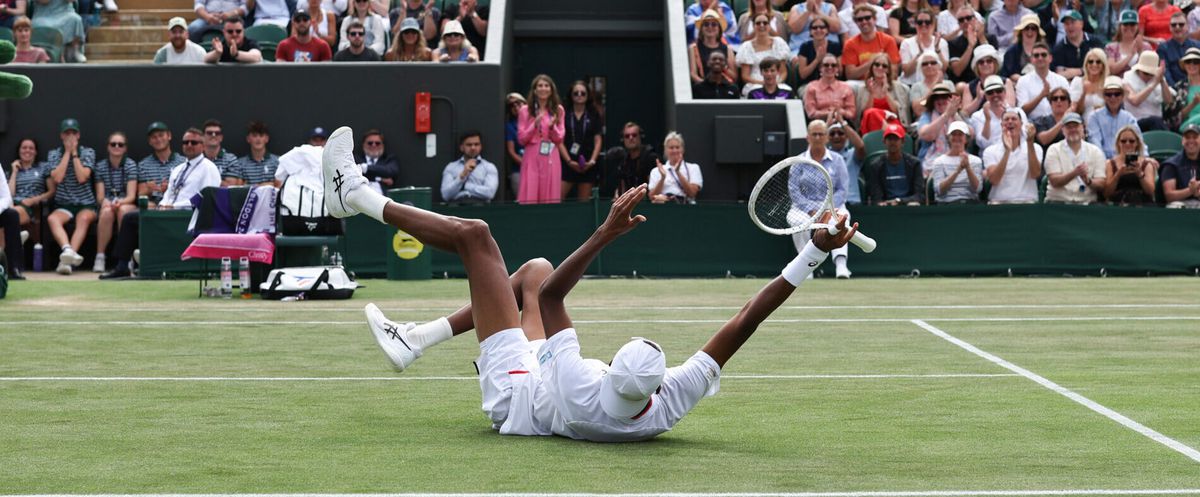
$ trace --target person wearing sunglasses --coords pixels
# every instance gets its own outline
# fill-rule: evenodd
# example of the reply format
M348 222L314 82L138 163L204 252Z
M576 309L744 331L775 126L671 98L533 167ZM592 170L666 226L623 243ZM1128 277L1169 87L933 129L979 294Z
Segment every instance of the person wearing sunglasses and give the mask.
M1074 10L1064 10L1060 17L1060 21L1064 32L1063 39L1055 45L1052 51L1055 72L1070 80L1085 73L1085 57L1094 49L1102 50L1104 44L1084 31L1084 21L1081 12Z
M932 8L927 0L900 0L890 12L888 21L889 25L888 31L891 36L901 43L905 40L916 35L918 31L918 27L915 22L917 14L922 11L928 11L932 12Z
M246 37L244 33L245 29L243 21L240 17L228 17L223 23L223 35L212 39L212 50L207 53L204 58L205 63L236 63L249 64L261 62L262 58L260 47L256 41Z
M187 26L188 36L192 42L199 44L207 32L221 30L226 20L234 18L242 18L249 13L245 0L196 0L194 9L198 17Z
M821 119L828 116L831 112L846 120L857 121L859 117L857 113L855 95L849 84L837 78L842 70L837 57L828 53L821 62L821 78L811 83L806 87L803 100L805 112L809 121Z
M92 272L102 273L106 271L106 253L109 243L114 237L114 223L118 229L124 215L136 209L137 187L137 177L136 163L128 155L128 139L124 132L117 131L109 135L107 145L107 156L98 163L94 173L99 210L97 225L97 249Z
M1163 114L1163 103L1173 101L1174 97L1173 91L1165 79L1165 71L1159 62L1157 52L1146 52L1141 55L1137 64L1123 76L1127 101L1124 108L1138 120L1138 126L1143 131L1168 130Z
M714 10L705 11L698 21L700 25L696 27L699 34L695 42L689 44L689 64L691 80L693 84L701 83L707 79L707 63L712 52L720 52L726 55L726 61L736 60L735 52L725 41L723 34L724 26L724 18ZM734 68L727 65L723 77L724 83L733 85L737 83L737 73Z
M204 155L217 166L223 178L222 186L238 186L243 184L242 180L233 169L237 159L236 155L223 148L223 140L224 136L222 123L218 120L210 118L204 121L201 128L204 134Z
M1016 93L1017 103L1032 121L1050 113L1050 105L1046 98L1051 90L1055 88L1070 88L1070 84L1065 78L1049 70L1052 60L1049 48L1044 42L1038 42L1034 46L1030 55L1034 69L1017 80L1016 87Z
M622 146L614 147L607 151L606 158L611 164L607 170L615 172L615 183L614 196L617 196L648 181L650 172L661 158L651 145L644 143L643 136L643 131L640 125L632 121L626 123L622 128Z
M1107 56L1102 49L1093 49L1085 55L1083 73L1071 79L1070 88L1071 101L1076 105L1073 110L1081 115L1085 123L1094 111L1104 107L1104 86L1109 75Z
M451 20L445 23L441 42L431 55L433 61L445 63L458 62L478 62L480 58L479 52L465 36L462 26L458 21Z
M911 123L910 87L894 79L891 69L891 63L886 54L876 54L871 66L871 70L863 85L855 89L856 109L862 109L859 129L863 134L884 128L888 122L898 118L901 124L906 126Z
M1068 91L1056 87L1048 96L1051 106L1051 115L1034 121L1033 122L1038 131L1036 139L1038 143L1044 146L1049 146L1064 139L1063 130L1065 116L1073 110L1075 106ZM1081 115L1081 122L1084 122Z
M957 8L957 16L955 21L956 33L947 40L949 76L952 82L959 83L969 83L979 78L974 70L974 54L979 47L988 46L994 53L995 39L986 34L985 26L973 8L968 5ZM943 11L939 16L939 24L943 15L949 12ZM993 72L998 69L998 63Z
M792 54L787 43L782 38L771 35L770 24L770 19L765 13L760 13L754 18L755 36L744 42L738 50L736 60L740 70L740 76L743 86L742 90L744 95L751 90L761 87L762 83L762 76L758 66L761 61L768 58L773 58L779 60L791 60Z
M993 10L987 18L987 24L986 33L997 40L997 49L1002 52L1006 51L1017 42L1020 32L1018 25L1023 24L1026 16L1032 15L1036 16L1034 12L1023 5L1021 0L1003 0L999 9Z
M1185 72L1185 77L1176 83L1173 88L1176 97L1169 109L1170 113L1168 123L1173 127L1180 127L1190 124L1200 124L1200 48L1194 48L1188 50L1178 64L1183 67Z
M1105 190L1106 176L1106 162L1102 151L1094 145L1084 140L1084 129L1081 116L1073 111L1063 116L1062 127L1065 140L1051 145L1046 149L1045 168L1048 183L1045 198L1045 203L1089 204L1097 201L1097 193Z
M1107 201L1115 205L1128 206L1148 206L1154 204L1155 184L1159 163L1146 155L1141 131L1134 124L1120 128L1110 140L1115 140L1114 154L1108 159L1106 166L1106 175L1108 179L1104 186L1104 196Z
M891 62L893 75L898 74L898 69L901 61L897 44L894 38L876 28L876 14L871 5L861 4L853 7L854 21L860 30L859 35L853 37L846 41L843 46L842 63L845 67L845 75L847 79L854 80L864 79L870 71L875 54L882 53L887 54Z
M1179 63L1185 53L1191 48L1200 48L1200 42L1189 38L1187 18L1184 13L1180 12L1173 15L1170 20L1170 26L1171 38L1158 45L1156 51L1166 70L1166 80L1169 86L1174 86L1181 80L1186 79L1186 75L1182 67ZM1199 8L1194 11L1200 12Z
M380 193L387 189L398 185L401 168L397 158L393 155L386 153L384 136L379 129L369 129L364 133L361 145L361 152L354 157L363 174L369 181L369 186L374 190Z
M810 24L817 19L824 20L829 27L829 35L833 41L841 41L837 34L841 32L841 25L836 6L830 3L822 0L803 0L792 7L787 16L787 22L789 35L788 48L793 52L798 51L801 45L811 39Z
M1016 40L1013 45L1004 51L1003 64L1000 71L1000 76L1016 81L1023 75L1033 71L1035 64L1033 58L1034 47L1040 43L1048 45L1045 32L1041 27L1039 17L1035 14L1031 14L1024 17L1015 29L1017 29ZM1047 53L1051 52L1047 47Z
M1174 14L1182 12L1181 8L1175 5L1169 0L1153 0L1143 4L1138 10L1140 25L1147 41L1156 45L1165 41L1171 37L1171 31L1169 25Z
M997 75L992 75L987 77L980 89L980 93L983 97L983 103L971 116L970 122L972 127L975 142L979 150L984 150L993 144L999 142L1002 136L1001 120L1004 113L1009 107L1006 101L1006 88L1003 79ZM1017 108L1019 116L1023 122L1027 121L1024 112ZM1063 96L1067 95L1067 89L1056 89L1052 92L1060 92Z
M887 11L881 7L867 0L852 0L849 5L843 5L838 14L842 28L841 33L838 33L843 44L850 39L859 35L861 31L855 19L855 9L861 5L865 5L874 9L875 29L886 32L888 28L888 22Z
M829 37L829 25L822 18L810 22L809 28L812 38L801 45L797 56L793 59L799 78L799 85L809 84L820 77L819 65L826 54L832 54L840 58L842 51L841 45ZM787 76L786 64L781 71L783 78ZM777 59L782 63L784 59Z
M315 36L315 29L312 18L308 10L298 10L292 15L292 34L277 45L275 60L279 62L327 62L332 60L332 51L328 43L322 38Z
M928 10L921 10L914 16L913 21L916 26L916 33L902 41L899 47L901 58L901 82L911 85L921 79L920 71L918 71L917 57L926 52L931 52L937 55L941 66L946 68L949 57L947 42L936 31L934 25L934 14Z
M1181 151L1163 162L1161 171L1162 187L1167 204L1166 208L1186 208L1193 209L1200 208L1200 150L1200 125L1190 124L1183 127L1180 131L1183 137Z
M599 169L597 165L602 146L603 121L601 112L586 82L579 80L572 82L570 89L571 108L567 110L564 122L565 135L563 141L558 146L562 164L562 194L565 201L573 189L577 190L576 197L582 201L590 200L592 190L599 180Z
M727 43L736 49L742 43L738 32L736 15L733 9L723 0L696 0L688 5L685 11L685 21L687 28L687 40L690 44L702 34L698 31L701 27L700 20L709 10L718 14L725 21L720 23L721 27L721 34Z
M467 42L478 51L477 57L485 53L488 27L489 5L479 6L477 0L460 0L456 2L447 2L442 19L442 30L444 35L448 25L452 21L459 23Z
M743 40L752 38L755 34L754 19L760 14L765 14L769 17L771 35L785 39L789 39L788 27L784 14L776 10L771 0L751 0L749 7L738 19L737 32Z
M1123 108L1126 99L1124 81L1118 76L1110 76L1106 79L1103 89L1104 107L1091 114L1087 121L1087 129L1088 141L1100 147L1104 152L1106 158L1112 159L1117 152L1117 134L1119 130L1128 127L1134 128L1140 136L1142 130L1138 126L1137 119L1128 111Z
M357 20L363 27L365 34L365 45L378 54L385 54L388 32L387 19L373 12L370 0L350 0L349 8L342 22L338 47L339 51L346 49L351 44L351 39L348 33L349 27L353 20Z
M383 56L383 60L394 62L427 62L432 60L432 51L427 47L426 40L419 28L417 19L407 18L401 21L399 32L394 37L391 48ZM346 31L351 38L350 45L335 56L335 62L341 55L346 61L367 59L375 52L365 46L365 30L360 26L356 27L352 26ZM356 50L362 55L355 55Z

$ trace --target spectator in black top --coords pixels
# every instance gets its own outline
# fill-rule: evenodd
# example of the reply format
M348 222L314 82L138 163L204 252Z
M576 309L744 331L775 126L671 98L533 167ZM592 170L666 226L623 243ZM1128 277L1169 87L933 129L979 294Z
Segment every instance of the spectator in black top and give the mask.
M349 45L335 54L333 58L334 62L375 62L380 60L381 56L365 44L365 28L361 21L355 17L346 22L350 23L346 31L349 41ZM404 22L408 22L407 18Z
M226 19L223 26L223 35L212 39L212 50L205 55L204 62L209 63L257 63L262 61L262 55L257 42L245 36L243 20L235 16Z
M1090 49L1097 48L1104 48L1103 43L1084 32L1084 21L1081 13L1074 10L1064 10L1061 16L1061 22L1065 32L1064 39L1053 47L1052 58L1055 71L1068 80L1083 74L1083 65L1085 56Z
M1181 129L1183 150L1165 161L1161 170L1162 187L1168 208L1200 208L1200 180L1198 176L1200 172L1200 125L1194 124L1187 124Z
M562 193L564 201L573 187L578 186L577 198L584 201L590 198L592 189L599 181L599 169L597 163L602 146L601 131L603 127L602 117L595 103L590 89L584 81L574 81L570 88L571 107L565 117L564 123L565 133L563 142L557 145L562 158Z
M631 188L638 186L648 181L650 171L655 168L659 158L658 154L648 145L644 144L644 137L640 125L634 122L627 122L622 129L622 146L609 149L605 156L609 165L607 170L613 172L608 177L613 178L616 196Z
M726 82L723 76L727 63L725 55L717 50L709 54L707 62L707 75L705 80L693 85L693 99L736 99L740 96L737 87Z
M385 145L383 133L377 129L370 129L363 135L362 148L362 154L356 158L356 162L361 166L363 173L371 182L370 186L379 192L399 185L400 167L397 159L393 155L385 153Z
M446 7L442 17L443 31L448 20L457 20L462 24L462 28L468 41L477 49L481 58L484 56L487 31L488 27L488 14L489 10L487 6L477 7L477 0L460 0L457 5L450 5Z
M905 130L899 125L893 124L885 128L884 142L887 153L874 159L866 167L868 189L872 200L878 205L918 205L924 203L924 182L921 161L914 156L903 152Z
M949 61L949 79L956 83L966 83L977 79L974 70L974 53L977 47L984 45L996 46L997 42L993 36L987 35L985 26L978 18L974 10L969 4L965 4L956 11L956 19L960 27L960 35L947 41Z

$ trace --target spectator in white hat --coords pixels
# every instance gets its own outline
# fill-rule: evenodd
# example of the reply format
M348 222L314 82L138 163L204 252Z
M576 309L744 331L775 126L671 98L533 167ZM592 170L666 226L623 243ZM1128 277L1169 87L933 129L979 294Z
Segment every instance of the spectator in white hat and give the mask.
M433 51L432 58L434 62L479 62L479 53L466 38L461 24L455 20L450 20L445 23L441 42L438 48Z
M1123 80L1116 76L1109 76L1104 85L1104 97L1105 105L1104 109L1094 112L1087 121L1087 129L1088 141L1100 147L1105 153L1105 157L1111 159L1116 152L1116 140L1117 132L1127 126L1132 126L1140 137L1141 131L1134 116L1128 111L1123 108L1125 97L1125 88Z
M1132 70L1126 72L1123 79L1127 101L1125 107L1138 121L1138 125L1142 131L1169 129L1163 118L1163 101L1171 101L1174 97L1174 92L1167 83L1164 70L1157 53L1147 51L1142 54Z

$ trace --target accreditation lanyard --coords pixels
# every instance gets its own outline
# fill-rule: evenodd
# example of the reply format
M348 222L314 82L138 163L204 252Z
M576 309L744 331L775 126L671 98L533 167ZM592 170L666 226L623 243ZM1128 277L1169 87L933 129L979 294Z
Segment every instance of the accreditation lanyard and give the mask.
M203 159L202 157L194 163L187 161L185 168L178 177L177 177L172 189L173 193L177 201L180 192L185 184L187 179L193 171L195 166L199 164Z
M583 115L581 128L575 125L580 122L575 116L575 114L572 110L568 115L572 132L572 142L582 147L582 135L589 129L590 119L587 111L585 111Z

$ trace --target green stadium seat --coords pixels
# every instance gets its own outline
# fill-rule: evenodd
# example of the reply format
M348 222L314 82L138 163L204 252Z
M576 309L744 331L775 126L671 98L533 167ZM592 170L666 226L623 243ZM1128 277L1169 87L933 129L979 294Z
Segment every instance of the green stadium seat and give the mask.
M882 130L876 130L861 136L864 142L866 155L869 157L876 152L881 152L885 150L883 142L883 134Z
M1150 156L1161 162L1182 150L1182 135L1169 131L1154 130L1156 131L1148 131L1143 134L1143 139L1148 149Z
M46 50L52 62L57 63L62 62L61 56L64 47L64 43L62 35L60 31L54 28L40 27L35 26L32 30L31 43L34 46L40 47Z
M278 47L278 43L272 42L260 42L259 45L263 60L272 62L276 61L276 51Z
M731 7L733 8L735 15L735 19L739 19L741 15L749 10L750 4L750 0L733 0L731 3Z
M15 43L14 33L13 33L12 29L6 27L0 26L0 40L6 40Z
M252 26L245 29L245 36L259 43L260 45L266 42L272 43L276 45L283 40L287 38L288 34L284 29L274 25L268 24L260 24L262 25Z
M935 187L934 182L932 177L926 179L925 192L925 205L935 205Z

